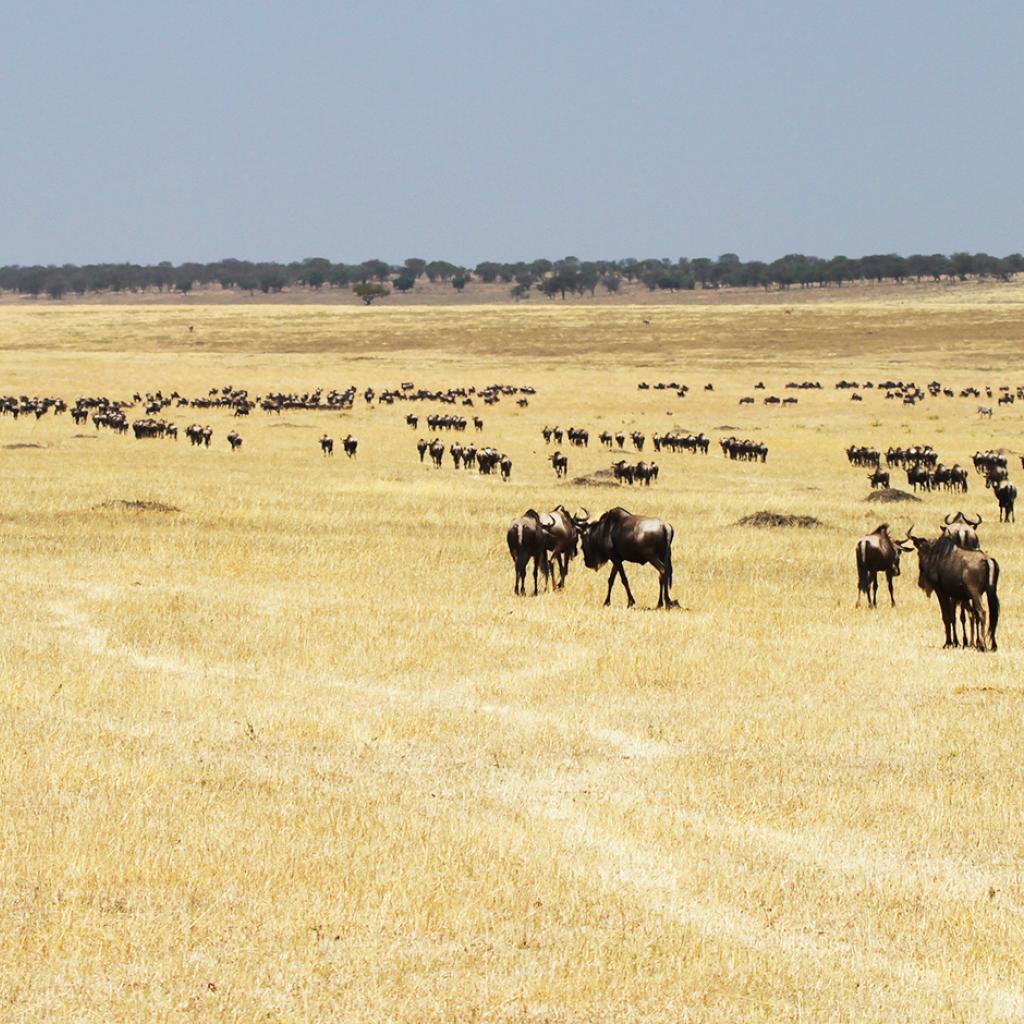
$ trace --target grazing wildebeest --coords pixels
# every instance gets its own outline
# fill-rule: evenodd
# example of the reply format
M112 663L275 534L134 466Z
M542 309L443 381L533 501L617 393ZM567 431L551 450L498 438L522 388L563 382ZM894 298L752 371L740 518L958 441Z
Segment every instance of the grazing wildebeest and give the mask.
M342 440L344 453L350 458L355 457L357 452L358 442L356 438L349 434Z
M993 490L998 502L1000 510L1000 522L1006 522L1015 521L1014 507L1017 494L1017 487L1011 482L1005 479L994 483Z
M549 458L556 473L556 478L561 478L567 476L568 457L559 451L555 451Z
M958 546L967 550L978 550L981 545L976 531L982 520L980 514L974 523L959 510L955 515L947 515L944 519L943 534L947 536Z
M234 451L241 447L242 443L242 437L234 431L228 434L226 438L230 446L232 451Z
M620 460L612 465L614 478L621 483L626 482L633 485L635 477L635 467L628 464L624 460Z
M872 488L888 488L890 485L890 475L888 471L879 469L868 475Z
M977 410L979 415L983 417L991 418L993 414L992 406L979 406Z
M406 416L406 422L411 428L415 430L418 425L418 415L411 413Z
M510 478L512 467L512 461L510 457L504 454L499 457L498 463L502 480L507 482Z
M333 456L334 442L332 438L325 434L321 438L319 442L322 452L324 456Z
M478 416L474 416L473 419L474 426L476 431L482 431L484 427L484 421Z
M514 594L525 595L525 583L527 567L531 559L533 560L533 594L538 595L538 570L543 573L546 583L550 582L550 568L547 556L548 540L537 512L531 508L522 516L512 521L507 532L507 542L509 551L515 565L515 581Z
M858 579L858 592L856 607L860 607L861 595L867 595L869 607L877 607L878 572L885 572L892 605L895 606L893 586L893 578L900 575L900 554L911 549L905 546L907 539L893 541L888 534L888 524L883 523L872 532L859 540L856 546L856 560Z
M441 467L445 450L444 444L436 438L429 446L429 451L435 468Z
M992 651L997 650L996 635L1000 606L997 592L999 569L997 561L979 550L966 550L957 546L947 534L931 540L912 536L912 528L907 533L917 549L919 564L918 584L928 597L935 592L939 603L945 630L945 647L958 646L955 615L957 606L966 606L971 615L975 644L981 651L985 649L986 615L982 597L988 597L988 637ZM963 629L963 646L968 646L967 631Z
M577 524L583 534L583 553L587 568L597 570L610 561L613 567L608 583L605 606L610 605L612 588L617 574L621 578L627 594L627 606L632 607L635 602L623 569L623 562L653 565L659 573L659 608L677 606L670 596L672 581L671 548L674 532L671 525L658 518L637 516L618 506L604 513L597 522Z

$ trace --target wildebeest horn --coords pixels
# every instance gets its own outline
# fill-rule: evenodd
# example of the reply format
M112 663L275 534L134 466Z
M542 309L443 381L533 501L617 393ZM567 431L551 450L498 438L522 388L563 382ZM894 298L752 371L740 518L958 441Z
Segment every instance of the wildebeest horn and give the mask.
M945 518L944 517L944 522L947 526L952 524L951 523L952 514L947 514Z
M912 532L914 523L907 529L906 539L913 539L913 535Z
M969 519L967 520L973 528L977 528L981 524L982 520L982 516L979 514L976 521L971 524Z

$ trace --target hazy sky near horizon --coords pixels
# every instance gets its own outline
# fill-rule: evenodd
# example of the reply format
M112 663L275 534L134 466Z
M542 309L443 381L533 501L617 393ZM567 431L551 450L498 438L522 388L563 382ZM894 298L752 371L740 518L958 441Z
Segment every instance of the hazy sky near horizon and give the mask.
M738 253L744 260L800 252L818 255L983 250L998 255L1024 250L1022 117L1024 5L999 2L968 7L945 0L900 3L740 2L731 4L549 0L363 4L328 2L71 2L21 4L4 14L0 79L6 109L0 134L0 264L328 257L334 260L441 258L470 265L484 259L671 257Z

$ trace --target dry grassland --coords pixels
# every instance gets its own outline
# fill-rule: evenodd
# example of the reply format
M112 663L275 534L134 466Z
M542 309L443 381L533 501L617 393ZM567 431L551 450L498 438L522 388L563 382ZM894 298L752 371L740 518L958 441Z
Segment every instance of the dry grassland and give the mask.
M1022 570L1024 525L999 525L994 500L973 473L967 499L927 496L920 505L868 505L865 472L846 465L845 445L932 443L945 461L965 462L977 446L1023 451L1024 405L979 422L974 401L940 399L907 410L870 392L862 404L831 388L837 378L936 377L955 386L1024 382L1024 305L997 301L695 307L560 307L446 309L7 307L0 311L0 393L129 396L134 390L338 386L534 384L531 406L483 409L483 439L513 456L512 483L418 464L404 406L231 419L223 413L175 413L214 426L213 448L118 437L62 419L0 418L0 581L0 707L0 1021L35 1021L1018 1021L1024 1019L1024 835ZM983 512L982 543L1002 563L1000 652L943 651L939 608L916 588L916 558L897 582L897 609L855 610L854 540L882 520L928 533L954 507ZM602 609L606 576L574 563L565 592L517 599L503 531L514 514L559 503L597 513L618 503L674 523L677 612L657 613L654 571L627 568L639 607ZM736 433L770 444L766 466L665 452L661 480L648 491L555 483L539 428L551 424ZM787 379L824 382L790 410L736 405L760 378L778 395ZM824 527L763 531L732 525L761 508L818 517ZM321 431L359 436L358 460L319 456ZM570 480L610 465L608 452L570 450ZM689 382L690 398L635 388L640 379ZM245 446L232 456L223 436L235 425ZM126 509L141 500L179 511Z

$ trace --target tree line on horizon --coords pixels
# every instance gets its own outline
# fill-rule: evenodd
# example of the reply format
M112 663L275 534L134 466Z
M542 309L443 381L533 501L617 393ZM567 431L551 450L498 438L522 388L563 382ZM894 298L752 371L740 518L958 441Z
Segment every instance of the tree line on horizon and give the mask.
M231 291L271 294L297 287L318 291L327 288L350 288L368 304L395 291L411 293L422 280L449 285L459 293L474 282L507 285L511 299L523 300L536 293L551 298L619 292L624 283L644 286L651 291L677 292L697 289L746 288L784 290L796 287L839 287L856 282L963 281L974 278L1008 281L1024 268L1024 257L1019 252L1000 258L983 253L958 252L951 254L914 255L882 254L853 258L837 256L827 259L799 254L786 255L774 261L744 261L731 252L712 258L584 260L573 257L516 262L484 261L471 268L441 260L407 259L398 266L376 258L352 265L318 257L287 263L226 259L208 263L110 264L0 267L0 291L53 299L97 293L189 292L215 286Z

